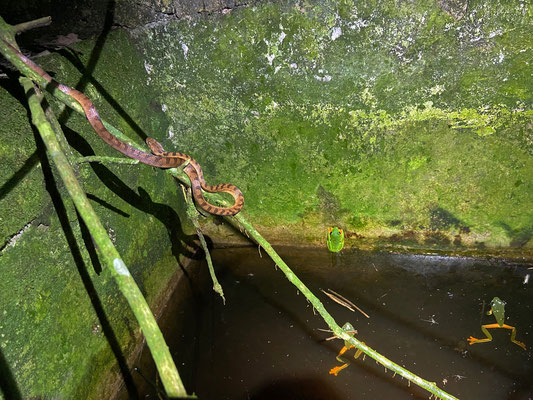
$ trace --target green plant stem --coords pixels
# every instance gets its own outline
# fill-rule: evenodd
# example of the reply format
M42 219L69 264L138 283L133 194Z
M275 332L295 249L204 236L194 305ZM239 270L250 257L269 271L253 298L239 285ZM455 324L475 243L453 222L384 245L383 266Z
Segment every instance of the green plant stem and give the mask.
M73 153L72 149L68 143L60 124L56 117L54 112L44 98L41 104L44 108L45 113L46 117L52 128L62 151L65 155L71 166L72 165L76 173L79 172L77 168L74 163L75 157Z
M162 334L146 301L110 239L105 229L90 204L56 138L52 127L48 121L41 106L42 96L34 86L32 81L26 78L19 78L26 92L32 117L32 123L36 126L43 141L79 213L89 230L99 252L100 257L126 299L139 323L148 345L168 396L173 397L186 397L187 395Z
M225 217L223 218L238 229L244 228L250 239L262 247L285 275L288 280L300 291L313 306L326 323L333 333L338 337L348 342L381 364L386 368L430 392L433 395L446 400L459 400L436 386L436 383L425 380L395 363L391 361L351 335L347 333L339 326L331 315L327 311L321 302L292 271L271 246L260 234L246 219L241 212L233 217ZM228 205L226 201L222 196L215 193L204 193L205 197L214 204ZM190 185L187 175L182 171L178 169L168 170L175 178L188 185Z
M458 400L457 398L438 388L435 382L430 382L423 379L388 359L351 335L347 334L327 311L320 300L316 297L294 273L275 251L272 247L246 219L241 212L233 217L224 217L226 221L236 227L237 229L244 228L250 239L262 247L285 275L288 280L302 293L313 306L326 323L332 332L338 337L348 342L381 364L388 369L430 392L434 395L443 399L450 400ZM215 204L228 205L227 201L220 195L215 193L204 193L204 195L209 202ZM168 171L177 179L187 185L190 185L187 175L182 171L178 169L172 169Z
M47 81L37 73L30 68L14 53L8 48L4 42L0 40L0 53L24 75L33 80L41 89L45 88L57 98L64 103L78 112L83 113L83 110L80 104L76 102L73 98L63 93L52 85L49 85ZM18 48L14 39L10 37L10 33L13 32L13 27L5 23L5 22L0 16L0 38L3 38L9 42L14 46Z
M198 212L194 204L192 196L189 189L185 189L186 195L187 215L195 228L200 241L205 253L206 260L208 265L208 267L213 284L213 290L220 295L224 304L225 304L225 299L223 290L216 276L210 255L208 247L198 221Z
M55 98L73 110L82 115L85 116L83 109L79 103L72 97L62 92L53 85L51 85L40 75L30 68L0 40L0 53L13 65L17 68L20 73L31 79L42 89L44 89ZM146 147L141 146L117 129L103 118L102 121L107 130L121 140L131 145L140 149L146 150ZM14 28L8 24L0 16L0 37L11 43L14 47L18 48L14 38Z
M272 247L246 219L240 213L233 217L248 233L253 240L263 248L285 275L290 282L294 284L313 306L336 336L348 342L381 364L388 369L432 393L434 395L441 398L449 400L457 400L457 398L438 388L435 382L430 382L421 378L391 361L351 335L347 333L341 328L327 311L321 302L305 285L292 271L275 251Z
M52 20L50 16L46 16L48 17L43 17L38 19L22 23L13 26L14 30L17 34L28 30L46 26L51 24Z
M128 164L132 165L139 164L139 160L130 158L120 157L96 156L86 156L82 157L76 158L72 161L76 164L87 163L95 162L104 164L108 163L113 164Z

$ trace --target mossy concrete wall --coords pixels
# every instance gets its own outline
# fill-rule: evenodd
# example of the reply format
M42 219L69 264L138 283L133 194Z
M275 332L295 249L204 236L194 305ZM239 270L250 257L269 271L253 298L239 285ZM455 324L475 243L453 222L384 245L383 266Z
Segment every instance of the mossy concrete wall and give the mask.
M394 243L412 248L457 250L516 249L515 255L531 254L533 229L533 177L532 6L530 2L436 1L358 1L345 0L263 4L202 19L191 19L139 29L134 34L144 52L149 85L160 94L161 106L172 122L161 136L166 147L188 152L198 159L211 183L232 182L242 188L246 197L245 213L271 240L323 243L326 227L336 225L345 229L351 245Z
M368 1L262 3L205 17L146 26L129 33L118 31L99 41L75 44L80 60L91 72L83 77L75 67L79 62L67 52L38 60L62 82L80 88L94 100L104 117L138 141L144 134L158 138L166 148L189 153L203 165L208 183L232 182L243 189L246 199L244 214L273 242L323 245L326 227L336 225L346 229L347 246L392 245L410 249L466 250L531 258L533 245L533 145L531 4L526 2ZM140 337L136 322L106 271L99 266L92 243L67 197L31 128L18 82L0 81L0 153L3 172L0 183L0 273L0 388L16 398L102 398L102 393L119 373L117 361L134 353ZM183 242L192 232L183 218L183 204L172 181L161 171L145 166L81 165L78 173L97 211L151 305L162 301L166 285L188 251ZM76 154L117 155L93 134L83 117L63 113L61 118ZM208 219L203 228L217 241L238 241L239 235Z
M0 366L0 398L13 399L42 398L70 399L109 398L123 378L130 379L129 370L142 343L138 324L107 270L98 262L96 250L86 228L82 225L54 167L49 165L43 146L29 123L24 96L16 79L3 79L0 86L0 158L3 171L0 178ZM191 253L185 243L192 232L183 221L184 210L177 187L163 171L148 166L80 164L79 177L96 212L101 218L119 252L152 308L157 311L169 294L164 290ZM65 84L79 88L89 95L107 120L127 133L132 139L143 142L138 133L166 130L168 124L163 114L152 111L158 95L145 85L146 75L142 61L126 33L118 31L108 36L104 47L96 47L94 42L78 43L75 48L80 59L76 60L67 52L37 60ZM100 155L121 156L101 141L91 129L85 118L74 113L58 113L76 156L96 154ZM78 66L89 73L82 75L73 65Z

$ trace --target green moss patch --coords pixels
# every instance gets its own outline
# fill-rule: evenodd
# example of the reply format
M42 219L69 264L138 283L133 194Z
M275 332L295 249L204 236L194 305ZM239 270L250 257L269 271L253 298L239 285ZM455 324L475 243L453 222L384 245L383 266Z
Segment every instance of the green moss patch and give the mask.
M439 232L453 242L471 246L507 247L519 242L526 247L532 224L532 158L531 65L524 60L531 56L530 19L526 8L480 3L469 6L468 13L458 20L431 1L400 6L395 2L382 2L369 9L348 1L292 5L264 4L206 20L183 21L136 33L143 40L147 67L151 85L160 91L170 123L166 137L172 146L193 155L204 167L208 181L235 183L246 192L246 214L257 224L267 228L281 225L298 226L303 223L310 236L320 240L325 225L340 225L358 235L377 238L416 232L423 245L425 235ZM461 223L436 223L435 209Z

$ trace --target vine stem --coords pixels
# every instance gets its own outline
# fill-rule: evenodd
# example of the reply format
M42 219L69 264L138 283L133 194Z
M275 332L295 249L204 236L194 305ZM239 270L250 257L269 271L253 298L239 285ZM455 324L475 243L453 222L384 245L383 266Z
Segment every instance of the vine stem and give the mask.
M46 26L50 25L52 21L51 16L48 16L30 21L23 23L18 24L13 26L14 31L18 34L28 30Z
M123 157L96 156L86 156L84 157L80 157L73 159L73 164L90 163L115 164L127 164L134 165L139 164L139 160Z
M162 334L146 301L118 252L112 243L105 229L90 204L83 189L77 179L76 174L62 148L55 132L61 130L59 124L51 112L46 113L43 109L44 98L40 89L34 86L34 82L26 77L20 77L19 81L25 90L33 124L37 129L47 149L47 153L54 163L79 214L85 223L94 241L102 263L110 273L133 312L141 328L161 378L162 383L168 396L175 398L189 398ZM15 32L42 25L44 20L31 21L15 27L8 25L0 16L0 37L17 46L14 38ZM21 69L23 63L0 39L0 53L10 61L24 74L31 75L28 68ZM53 118L52 123L47 118Z
M113 244L86 196L84 191L76 178L75 173L62 150L51 126L47 119L41 104L43 97L39 89L34 87L33 83L30 79L21 77L20 81L26 92L32 120L45 144L48 153L56 166L62 180L80 215L88 228L98 250L100 257L126 299L136 318L146 339L166 392L171 397L187 397L186 391L162 334L146 301Z
M435 382L430 382L416 375L388 359L362 342L358 340L352 335L350 335L341 328L327 311L321 302L293 272L272 247L260 234L241 214L237 214L234 218L248 233L253 240L263 248L285 275L288 280L307 298L335 335L359 349L388 369L423 388L439 398L450 400L458 400L457 398L438 388Z
M200 226L198 222L198 217L199 213L196 208L194 204L190 189L185 189L184 192L186 193L187 215L189 219L195 228L201 244L204 251L209 271L213 284L213 290L220 295L224 305L225 303L225 299L223 290L216 276L212 262L209 250ZM183 171L183 167L179 169Z
M439 388L435 382L428 381L420 377L390 360L343 330L336 322L333 317L329 314L322 303L307 287L296 275L277 253L270 244L253 226L241 212L234 216L223 216L225 220L239 230L244 229L251 240L263 248L288 279L306 298L326 323L330 329L335 335L359 349L371 358L390 370L431 393L438 398L449 400L459 400L459 399ZM190 187L190 182L188 177L180 168L172 168L167 171L182 183ZM228 206L229 204L220 194L204 192L204 195L210 203Z

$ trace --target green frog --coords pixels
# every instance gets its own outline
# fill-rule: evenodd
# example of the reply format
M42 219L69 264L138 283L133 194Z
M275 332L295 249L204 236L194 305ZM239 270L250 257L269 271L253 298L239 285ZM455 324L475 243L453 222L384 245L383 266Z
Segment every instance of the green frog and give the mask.
M328 228L327 239L327 246L329 251L333 252L337 252L341 251L344 245L344 233L342 229L336 228Z
M510 340L525 350L526 350L526 345L522 342L515 340L516 334L516 328L505 324L505 302L498 297L494 297L491 302L491 309L487 312L487 316L493 314L497 322L496 324L490 324L482 325L481 328L482 332L485 334L486 338L480 339L475 338L471 336L467 339L470 345L476 343L487 342L492 341L492 335L488 331L488 329L500 328L507 329L511 330L511 336Z
M336 358L340 362L344 364L333 368L328 373L336 376L342 369L346 368L349 364L344 362L340 357L347 351L354 347L356 347L345 340L343 348L341 349ZM343 325L342 329L351 336L357 332L351 324L351 323L347 322ZM356 359L362 354L362 350L358 349L354 355L354 359Z

